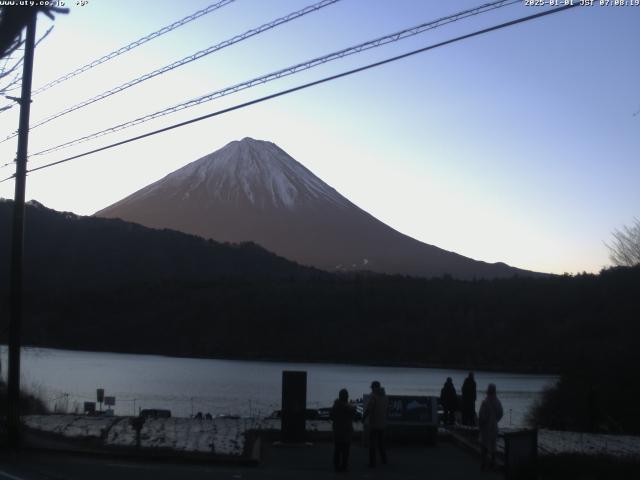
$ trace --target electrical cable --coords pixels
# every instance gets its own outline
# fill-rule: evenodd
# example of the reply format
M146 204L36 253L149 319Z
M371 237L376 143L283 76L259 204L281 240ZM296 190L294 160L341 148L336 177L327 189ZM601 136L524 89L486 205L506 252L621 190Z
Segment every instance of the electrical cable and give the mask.
M53 162L28 170L28 173L34 172L119 146L184 126L240 109L314 86L328 82L400 60L440 47L487 33L557 13L579 6L577 3L563 6L535 14L523 17L457 37L392 57L360 67L334 75L291 88L230 107L182 122L121 141ZM0 183L12 179L14 175L0 181Z
M150 79L163 74L227 47L242 41L313 12L334 4L341 0L321 0L321 1L294 12L236 36L188 56L179 60L136 78L128 81L120 85L49 116L37 122L30 126L30 131L62 116L87 106L116 94ZM0 141L1 143L17 136L18 132L16 131Z
M167 33L180 27L229 4L236 0L222 0L208 6L205 8L183 18L175 22L130 43L74 70L46 84L32 92L32 96L39 94L58 84L63 82L129 51Z
M486 4L393 33L307 61L228 87L207 94L111 127L40 151L30 155L34 157L72 146L144 123L151 120L208 102L221 97L225 96L290 75L351 55L410 37L468 17L520 2L520 0L503 0Z

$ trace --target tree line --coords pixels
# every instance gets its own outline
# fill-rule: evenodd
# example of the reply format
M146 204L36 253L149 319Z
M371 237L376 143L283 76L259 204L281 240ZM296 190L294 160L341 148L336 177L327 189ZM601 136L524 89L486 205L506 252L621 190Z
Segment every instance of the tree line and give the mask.
M598 428L611 431L640 432L640 418L635 403L640 387L634 380L638 360L640 267L616 267L593 274L464 281L448 277L425 279L365 273L331 274L292 263L253 244L223 244L168 230L155 230L118 220L78 216L32 204L27 208L25 240L25 314L23 336L25 343L45 347L206 357L404 365L442 366L455 368L560 373L560 383L548 392L532 417L537 425L578 430L593 429L592 394L595 390L599 407ZM0 321L7 326L8 265L11 202L0 201ZM6 342L7 328L0 329L0 341Z
M640 309L635 297L640 281L639 268L615 268L595 274L465 281L448 278L423 279L373 274L330 274L295 264L274 255L253 244L227 245L168 230L155 230L118 220L74 216L31 204L26 215L26 267L25 340L36 345L56 347L197 356L434 365L468 368L556 372L587 356L601 358L634 356ZM0 234L1 265L8 265L9 227ZM0 221L9 226L10 202L0 202ZM6 307L7 271L0 278L3 307Z

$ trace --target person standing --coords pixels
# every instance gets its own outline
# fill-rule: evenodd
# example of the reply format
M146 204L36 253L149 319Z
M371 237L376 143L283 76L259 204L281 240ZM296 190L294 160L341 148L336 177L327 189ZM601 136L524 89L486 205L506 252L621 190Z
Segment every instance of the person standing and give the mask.
M348 464L353 428L353 421L355 417L355 409L349 402L349 397L347 389L341 389L339 393L338 399L335 400L330 413L330 417L333 423L334 445L334 467L336 472L343 472L348 470Z
M473 372L469 372L468 376L465 380L462 387L462 424L468 426L475 426L475 404L477 396L477 388Z
M378 450L382 464L387 464L387 459L384 436L384 429L386 425L386 421L388 405L388 399L384 390L378 381L373 381L371 385L371 394L365 407L363 417L363 423L367 418L369 421L369 467L372 468L376 466L376 450Z
M482 454L482 461L481 468L484 470L487 466L487 458L490 457L490 462L488 466L492 469L495 465L495 459L496 445L498 433L498 423L503 415L503 409L501 403L497 397L496 387L495 384L489 384L487 391L486 396L481 405L479 413L479 421L480 439Z
M451 377L448 377L441 391L440 398L444 413L444 425L454 425L455 413L457 407L457 393L453 384Z

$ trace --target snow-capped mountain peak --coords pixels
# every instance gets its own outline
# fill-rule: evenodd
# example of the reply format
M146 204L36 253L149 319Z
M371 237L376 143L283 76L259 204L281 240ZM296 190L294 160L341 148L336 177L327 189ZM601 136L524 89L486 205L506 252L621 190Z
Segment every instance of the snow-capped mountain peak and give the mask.
M146 194L153 194L160 190L170 189L181 195L183 199L189 199L197 192L206 192L206 197L211 201L246 201L260 208L271 206L293 209L301 205L321 199L340 206L347 200L275 144L246 137L239 141L233 141L221 149L189 164L148 187Z

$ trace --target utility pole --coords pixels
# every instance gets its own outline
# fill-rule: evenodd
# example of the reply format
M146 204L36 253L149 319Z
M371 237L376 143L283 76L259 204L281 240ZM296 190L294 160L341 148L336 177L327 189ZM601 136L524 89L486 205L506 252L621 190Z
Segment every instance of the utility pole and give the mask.
M10 306L8 372L8 442L10 447L18 448L20 444L20 371L21 335L23 292L23 258L26 173L32 77L35 41L36 19L36 11L27 24L20 105L19 130L16 163L15 186L10 273Z

